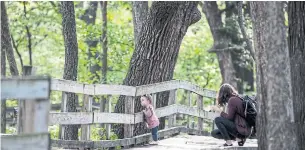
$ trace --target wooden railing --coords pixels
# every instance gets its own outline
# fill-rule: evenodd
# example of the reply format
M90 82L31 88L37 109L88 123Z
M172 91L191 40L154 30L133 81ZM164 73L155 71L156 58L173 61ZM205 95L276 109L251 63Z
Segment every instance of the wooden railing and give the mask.
M26 150L46 150L50 149L50 136L48 132L48 119L50 104L49 106L50 84L50 78L46 77L29 77L25 78L1 79L1 101L9 98L20 99L19 104L21 107L19 114L20 118L19 117L18 135L13 135L1 134L1 149L12 150L17 150L21 149Z
M143 113L133 113L135 96L140 96L144 94L151 94L153 97L153 104L156 105L156 94L160 92L170 91L170 94L168 106L157 108L156 113L158 117L168 117L168 128L160 131L159 134L160 137L172 136L181 132L191 132L200 135L204 134L203 125L203 119L207 119L211 120L215 118L215 113L205 111L203 108L203 97L211 98L215 98L216 92L214 91L201 88L188 82L176 80L134 87L133 86L117 85L93 84L85 84L77 82L58 79L52 79L51 86L51 91L59 91L83 94L83 110L86 112L72 112L50 113L49 121L49 125L69 125L73 124L77 125L81 124L81 134L80 141L62 140L52 140L52 146L64 148L97 148L123 146L128 146L136 144L140 144L146 142L150 139L150 134L141 135L137 136L133 136L133 131L134 125L143 121ZM92 102L94 96L99 96L102 95L125 95L125 109L125 113L111 113L111 104L110 100L107 102L108 112L92 112ZM107 134L109 137L110 129L110 124L124 124L124 139L114 140L110 140L90 141L90 124L107 124ZM194 117L198 117L198 122L197 129L189 129L184 126L177 126L176 121L176 114L186 114ZM183 89L187 91L187 98L189 106L177 104L176 102L177 98L177 89ZM197 107L191 107L191 93L195 93L197 96ZM63 98L63 109L65 112L66 97L64 93Z
M216 114L212 112L208 112L203 109L203 97L215 99L216 92L211 90L204 89L188 82L176 80L134 87L133 86L117 85L93 84L86 84L72 81L57 79L52 79L50 86L51 91L59 91L63 92L62 105L63 112L57 113L53 112L49 113L48 125L63 125L63 129L61 130L62 136L64 131L64 125L81 125L81 133L80 140L68 140L52 139L51 142L52 147L56 147L73 149L98 148L104 148L120 146L129 146L144 143L150 140L151 136L150 134L146 134L137 136L133 136L133 131L134 125L143 121L143 114L139 112L134 113L134 103L135 97L145 94L151 94L153 97L153 103L156 107L157 93L167 91L169 91L169 101L167 106L156 109L156 115L159 117L167 117L168 121L168 128L159 131L159 137L163 138L181 133L181 132L202 135L207 134L204 132L203 119L213 120ZM125 95L126 97L124 101L126 109L124 113L112 113L111 99L108 99L107 104L108 112L93 112L92 105L94 96L100 96L103 95ZM106 124L107 139L109 139L111 127L111 124L124 124L124 139L112 140L106 140L92 141L90 137L91 127L94 124ZM66 112L67 97L65 92L82 94L83 96L82 112ZM197 129L192 129L177 124L176 119L176 114L184 114L198 118ZM183 89L187 91L186 94L188 105L182 105L177 103L177 89ZM192 100L192 93L196 94L196 100L197 106L195 107L191 106Z

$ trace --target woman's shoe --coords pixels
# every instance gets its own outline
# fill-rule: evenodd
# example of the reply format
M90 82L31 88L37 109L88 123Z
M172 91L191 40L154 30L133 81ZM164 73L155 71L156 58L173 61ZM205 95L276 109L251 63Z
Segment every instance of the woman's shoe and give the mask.
M242 140L238 142L239 147L240 146L243 146L245 144L246 140L247 139L240 139Z
M230 145L226 143L222 145L225 147L229 146L233 146L233 144L230 144Z

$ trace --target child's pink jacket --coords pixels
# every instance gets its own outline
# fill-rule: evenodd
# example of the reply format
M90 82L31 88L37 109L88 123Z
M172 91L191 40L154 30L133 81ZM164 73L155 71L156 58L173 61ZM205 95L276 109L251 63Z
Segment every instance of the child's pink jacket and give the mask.
M148 128L151 129L157 127L159 124L159 120L154 111L154 109L152 105L150 105L143 111L146 118L147 124L148 124Z

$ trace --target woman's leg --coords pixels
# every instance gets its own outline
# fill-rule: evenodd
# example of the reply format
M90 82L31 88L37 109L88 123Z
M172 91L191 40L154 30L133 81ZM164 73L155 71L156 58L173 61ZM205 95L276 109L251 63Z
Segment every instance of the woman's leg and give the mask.
M224 139L224 138L221 133L219 129L216 129L211 132L211 136L217 139ZM233 135L229 134L231 140L234 140L235 138Z
M211 132L211 136L217 139L224 139L224 138L221 133L219 129L216 129Z
M222 139L226 140L226 143L229 145L233 144L232 143L231 139L232 140L233 140L237 133L238 133L235 125L232 121L222 117L218 117L216 118L215 119L215 123L218 129L222 136Z

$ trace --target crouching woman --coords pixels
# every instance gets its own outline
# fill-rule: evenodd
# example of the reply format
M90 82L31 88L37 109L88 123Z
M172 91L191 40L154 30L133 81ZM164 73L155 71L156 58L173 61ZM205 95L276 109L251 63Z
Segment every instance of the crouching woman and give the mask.
M213 106L211 107L212 111L219 112L221 116L217 117L216 117L214 121L218 129L212 130L211 135L215 138L220 139L224 139L226 143L222 146L233 146L232 140L237 141L239 146L243 146L245 142L247 137L251 134L251 129L248 125L245 119L244 108L242 102L242 101L239 97L237 91L229 84L223 84L220 88L218 92L218 95L216 100L218 105L217 106ZM225 107L223 106L227 105L227 113L222 111L221 107Z

